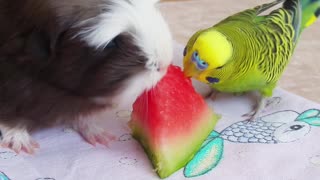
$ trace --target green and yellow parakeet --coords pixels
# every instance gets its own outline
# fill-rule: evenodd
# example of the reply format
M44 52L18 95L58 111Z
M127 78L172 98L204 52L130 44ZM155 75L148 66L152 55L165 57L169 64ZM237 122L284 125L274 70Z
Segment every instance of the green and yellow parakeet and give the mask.
M255 7L255 8L246 10L229 17L210 28L196 32L190 39L184 51L184 61L183 59L184 73L189 77L193 77L202 82L209 84L212 88L222 92L238 93L242 93L250 91L258 91L261 95L251 119L254 119L264 109L266 102L266 98L272 96L273 90L276 86L278 81L289 61L297 44L300 35L303 29L313 24L320 14L320 0L279 0L274 2ZM283 3L281 7L274 10L267 15L262 15L262 13L281 3Z

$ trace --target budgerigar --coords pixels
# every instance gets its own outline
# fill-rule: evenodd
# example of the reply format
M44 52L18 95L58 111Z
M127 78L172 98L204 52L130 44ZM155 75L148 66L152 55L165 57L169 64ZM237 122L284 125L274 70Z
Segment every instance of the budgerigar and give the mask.
M261 96L255 109L251 119L255 119L264 108L266 104L266 99L272 96L273 91L276 86L278 81L289 62L291 57L298 42L302 30L314 23L320 14L320 0L279 0L274 2L266 4L240 12L225 19L212 27L196 32L190 39L184 51L184 73L189 77L193 77L202 82L209 84L212 88L222 92L238 93L242 93L250 91L257 91ZM267 15L261 13L264 13L282 2L281 8L276 8Z

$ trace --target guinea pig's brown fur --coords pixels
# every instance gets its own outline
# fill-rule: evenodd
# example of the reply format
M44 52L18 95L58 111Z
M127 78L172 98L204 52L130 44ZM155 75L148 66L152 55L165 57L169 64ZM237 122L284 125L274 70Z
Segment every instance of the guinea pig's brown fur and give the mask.
M114 10L107 8L117 1L89 0L70 0L66 1L46 0L0 0L0 129L2 133L2 144L17 151L24 150L28 152L33 152L34 147L30 137L20 138L25 140L18 142L16 136L28 136L28 132L34 129L61 123L71 123L91 144L101 140L101 130L88 134L80 131L87 131L90 124L90 116L111 106L113 98L121 95L123 89L134 88L129 86L131 81L142 82L136 76L145 73L161 73L153 85L160 79L171 59L162 60L158 59L150 66L150 57L138 43L137 38L140 34L134 34L128 29L116 32L116 36L106 40L106 44L101 48L100 44L94 45L94 41L90 42L86 38L86 33L90 33L89 29L94 33L99 28L102 21L100 15ZM137 90L136 95L146 88L151 86L146 84L144 88ZM123 0L126 5L138 2L134 0L127 2ZM167 54L165 58L170 57L170 49ZM162 30L168 34L166 27ZM165 35L170 43L169 35ZM104 26L109 27L107 22ZM25 132L21 135L21 131Z

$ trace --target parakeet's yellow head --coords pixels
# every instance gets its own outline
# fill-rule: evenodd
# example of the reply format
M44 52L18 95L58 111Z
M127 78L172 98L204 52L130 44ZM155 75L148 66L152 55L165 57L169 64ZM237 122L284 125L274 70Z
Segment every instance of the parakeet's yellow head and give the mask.
M210 84L215 84L220 82L220 76L221 72L225 66L231 58L233 53L233 48L231 43L225 35L215 30L205 31L196 33L190 40L184 51L184 63L183 61L185 75L189 77L193 77L202 82Z

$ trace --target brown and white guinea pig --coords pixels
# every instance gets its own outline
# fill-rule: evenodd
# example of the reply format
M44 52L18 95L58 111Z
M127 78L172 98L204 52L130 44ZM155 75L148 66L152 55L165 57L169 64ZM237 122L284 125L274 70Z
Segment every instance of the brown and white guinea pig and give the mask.
M167 25L156 7L157 0L17 0L0 0L0 123L1 137L0 146L12 149L17 152L24 151L32 154L38 145L29 134L32 130L61 123L69 123L91 144L99 143L107 145L112 136L99 126L95 124L96 114L111 106L115 102L119 103L124 102L128 98L136 97L146 89L151 88L163 77L172 58L171 36Z

